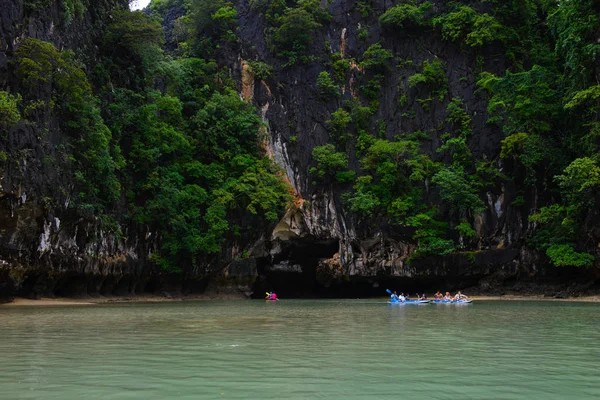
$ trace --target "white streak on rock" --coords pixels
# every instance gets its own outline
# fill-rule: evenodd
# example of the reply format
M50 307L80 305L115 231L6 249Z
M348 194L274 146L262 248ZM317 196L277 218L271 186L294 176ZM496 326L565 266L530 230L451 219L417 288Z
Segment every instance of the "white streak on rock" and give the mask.
M38 249L39 252L43 253L50 249L51 243L50 239L51 231L51 222L44 222L44 228L42 233L40 236L40 243Z

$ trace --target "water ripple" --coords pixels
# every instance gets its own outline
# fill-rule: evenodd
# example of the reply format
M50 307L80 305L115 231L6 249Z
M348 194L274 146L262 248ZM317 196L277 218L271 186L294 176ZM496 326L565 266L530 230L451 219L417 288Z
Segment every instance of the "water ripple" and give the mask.
M86 307L0 308L0 399L46 400L99 399L149 400L158 399L395 399L402 397L421 399L458 397L466 399L600 399L600 306L593 304L526 302L482 302L463 307L440 305L397 307L374 301L283 301L276 303L231 301L213 302L117 305Z

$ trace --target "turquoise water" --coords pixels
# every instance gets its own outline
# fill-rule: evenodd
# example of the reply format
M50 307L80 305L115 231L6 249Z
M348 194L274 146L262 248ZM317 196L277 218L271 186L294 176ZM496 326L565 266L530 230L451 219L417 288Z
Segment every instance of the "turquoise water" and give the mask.
M600 399L600 305L581 303L517 302L477 302L470 305L390 305L381 300L284 300L276 303L261 301L219 301L48 307L0 307L0 399L140 399L447 399Z

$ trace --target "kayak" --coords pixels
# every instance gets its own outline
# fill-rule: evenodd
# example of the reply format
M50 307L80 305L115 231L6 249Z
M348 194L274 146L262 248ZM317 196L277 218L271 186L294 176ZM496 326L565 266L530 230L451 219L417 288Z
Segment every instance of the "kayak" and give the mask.
M405 300L404 302L397 300L390 300L389 303L392 304L427 304L431 301L427 300Z
M474 301L472 300L460 300L456 301L452 300L434 300L431 302L438 304L466 304L471 303Z

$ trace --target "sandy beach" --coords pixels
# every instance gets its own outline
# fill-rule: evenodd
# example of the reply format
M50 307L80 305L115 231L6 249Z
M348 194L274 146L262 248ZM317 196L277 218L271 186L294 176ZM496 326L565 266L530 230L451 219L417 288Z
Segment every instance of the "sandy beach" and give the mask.
M0 307L7 306L56 306L91 305L121 303L141 303L162 302L185 301L214 300L239 300L247 298L243 294L223 293L216 293L214 294L199 294L182 296L182 295L165 296L149 294L122 296L102 296L83 298L67 298L63 297L34 299L22 298L18 297L7 303L0 303Z
M600 302L600 295L588 296L573 297L565 298L557 298L540 295L514 295L492 296L488 296L483 295L479 296L471 296L472 300L499 301L557 301L580 302Z
M15 298L12 302L0 304L0 307L21 306L46 306L69 305L91 305L95 303L91 302L82 300L63 298L45 298L37 299Z

